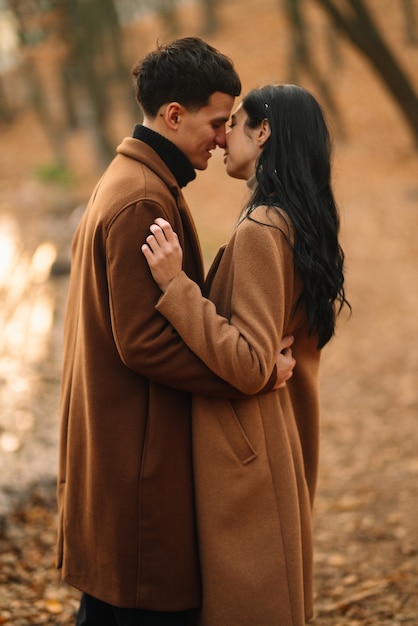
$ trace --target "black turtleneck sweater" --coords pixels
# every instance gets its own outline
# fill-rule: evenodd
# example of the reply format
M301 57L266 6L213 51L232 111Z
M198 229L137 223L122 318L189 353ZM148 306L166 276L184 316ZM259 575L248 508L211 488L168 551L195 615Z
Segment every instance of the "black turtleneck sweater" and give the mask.
M197 176L191 163L181 150L174 144L158 133L138 123L134 128L133 137L144 142L152 148L165 163L175 177L180 188L185 186Z

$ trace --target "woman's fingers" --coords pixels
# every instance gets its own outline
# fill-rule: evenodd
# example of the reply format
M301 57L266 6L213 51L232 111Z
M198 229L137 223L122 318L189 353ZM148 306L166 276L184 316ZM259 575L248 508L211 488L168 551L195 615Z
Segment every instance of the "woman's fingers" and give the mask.
M154 222L156 224L167 234L173 233L174 232L169 222L163 218L157 217Z
M150 237L151 241L153 236L157 243L160 247L164 245L167 240L167 239L164 232L159 225L158 225L154 223L150 227L151 235L148 236L147 240L147 242Z
M150 227L150 233L146 238L146 242L141 248L149 263L151 262L155 263L164 258L181 258L182 254L177 234L173 230L170 224L162 218L156 218L155 222Z
M177 239L177 234L173 230L171 224L163 218L156 218L154 225L160 228L160 233L162 233L167 241L170 242L175 243Z
M150 227L150 232L141 248L150 268L153 277L163 292L165 291L172 280L182 270L182 250L177 235L172 229L170 224L165 220L158 217Z
M156 218L155 222L150 227L151 234L146 238L146 242L154 252L157 251L158 247L163 247L167 244L175 245L178 243L178 239L177 235L173 230L171 226L167 221L162 218Z

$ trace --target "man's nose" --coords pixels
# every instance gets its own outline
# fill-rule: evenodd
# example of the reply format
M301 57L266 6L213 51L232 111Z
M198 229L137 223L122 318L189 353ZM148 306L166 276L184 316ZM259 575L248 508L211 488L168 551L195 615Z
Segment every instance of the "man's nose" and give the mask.
M217 146L221 148L225 148L226 146L226 130L224 126L223 128L218 130L215 139Z

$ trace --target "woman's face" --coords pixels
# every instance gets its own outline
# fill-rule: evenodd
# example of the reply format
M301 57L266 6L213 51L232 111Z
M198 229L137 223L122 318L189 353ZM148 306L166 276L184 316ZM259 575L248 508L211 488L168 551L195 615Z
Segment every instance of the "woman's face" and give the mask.
M262 149L263 143L260 142L260 127L252 129L245 125L247 118L247 114L241 103L232 115L230 129L226 135L226 145L224 161L228 175L235 178L248 180L255 172L256 161Z

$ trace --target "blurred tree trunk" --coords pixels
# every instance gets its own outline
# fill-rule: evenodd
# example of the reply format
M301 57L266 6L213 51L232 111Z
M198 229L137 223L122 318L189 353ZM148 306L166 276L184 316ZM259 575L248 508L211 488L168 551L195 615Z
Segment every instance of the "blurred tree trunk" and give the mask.
M176 8L178 3L177 0L155 0L155 8L157 12L161 17L163 21L164 25L168 32L170 36L175 36L179 31L179 25L177 17Z
M43 3L21 0L8 0L19 25L22 50L26 58L24 70L28 77L32 104L37 112L58 162L65 165L65 140L68 131L78 127L87 132L94 147L101 166L106 165L116 152L110 133L110 120L119 88L127 93L123 104L130 112L136 107L129 73L124 60L121 32L114 0L53 0ZM48 49L47 57L52 69L47 72L43 71L43 47ZM47 42L53 42L49 48Z
M14 15L22 48L23 66L19 71L27 77L25 86L27 90L29 103L36 112L53 153L58 166L66 166L66 157L64 147L65 128L56 123L56 118L51 113L45 86L40 75L39 67L42 63L37 58L37 53L41 44L48 37L47 28L43 21L41 14L35 5L25 0L9 0L9 5Z
M418 41L417 30L417 25L416 10L412 0L402 0L402 4L404 15L405 28L406 36L406 42L410 45L417 45Z
M67 40L70 53L63 77L63 96L67 112L69 124L73 125L79 120L80 125L89 129L101 160L105 165L114 155L114 147L108 133L108 117L111 110L112 97L110 91L114 79L119 80L127 79L128 75L123 59L118 17L113 0L65 0L65 9L67 21L63 23L64 28L63 33ZM76 107L74 103L74 92L78 94Z
M0 121L8 122L12 120L13 117L13 113L8 104L7 97L6 99L3 83L3 79L0 75Z
M217 8L217 0L202 0L203 12L203 17L204 23L203 28L205 35L209 35L214 33L218 28Z
M344 33L360 52L365 56L379 76L397 104L411 131L417 147L418 147L418 97L409 79L398 61L391 51L380 33L376 24L373 20L363 0L345 0L350 10L342 11L341 4L338 0L315 0L325 10L339 30Z
M292 36L290 56L290 82L298 83L299 70L304 70L309 76L315 84L322 99L327 108L333 117L338 134L341 136L345 135L339 110L331 89L327 80L322 74L317 65L311 52L309 41L309 29L304 18L303 9L302 4L304 0L285 0L285 7L292 32Z

